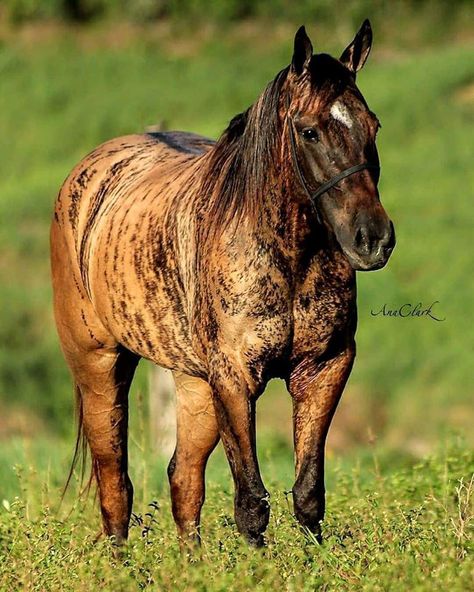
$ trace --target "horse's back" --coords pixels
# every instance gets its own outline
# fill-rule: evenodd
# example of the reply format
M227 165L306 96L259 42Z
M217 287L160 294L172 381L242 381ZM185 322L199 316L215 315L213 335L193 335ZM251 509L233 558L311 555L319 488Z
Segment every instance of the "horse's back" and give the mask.
M202 136L188 132L159 132L124 136L110 140L100 145L79 162L64 182L56 204L61 207L61 201L69 201L68 218L74 226L80 213L78 208L91 197L99 193L102 200L111 194L115 185L126 175L129 183L138 182L154 169L164 168L181 160L200 156L213 145L213 141Z
M147 135L160 143L164 144L172 150L178 152L182 152L190 154L201 155L214 145L214 141L206 137L191 132L175 131L170 131L168 132L149 132Z
M116 138L100 145L79 162L64 182L56 201L54 216L55 222L68 234L73 241L77 253L80 259L86 244L95 228L119 200L128 207L145 192L147 183L153 184L159 193L160 180L165 178L169 169L182 165L184 170L188 163L205 153L213 144L212 140L187 132L161 132L131 135ZM136 191L141 184L143 191Z

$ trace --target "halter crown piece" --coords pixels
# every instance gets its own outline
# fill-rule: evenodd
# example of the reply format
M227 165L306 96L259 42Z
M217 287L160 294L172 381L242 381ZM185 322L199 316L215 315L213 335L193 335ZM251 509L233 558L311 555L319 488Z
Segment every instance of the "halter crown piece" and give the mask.
M298 161L296 149L296 143L292 120L289 114L290 99L287 94L287 115L292 157L293 163L300 181L312 204L319 218L319 215L316 207L318 198L345 178L363 170L373 170L380 171L380 167L366 162L354 165L345 169L325 182L314 192L310 190L304 176Z

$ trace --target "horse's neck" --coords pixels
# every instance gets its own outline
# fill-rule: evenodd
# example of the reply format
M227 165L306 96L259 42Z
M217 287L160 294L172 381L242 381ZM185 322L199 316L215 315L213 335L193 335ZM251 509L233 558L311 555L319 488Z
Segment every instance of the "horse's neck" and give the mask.
M277 185L268 197L259 215L257 237L264 236L279 250L285 254L294 274L300 274L316 258L324 262L325 270L330 274L332 269L337 269L337 274L349 277L352 273L351 267L344 256L333 232L319 220L308 201L306 195L297 193L298 189Z

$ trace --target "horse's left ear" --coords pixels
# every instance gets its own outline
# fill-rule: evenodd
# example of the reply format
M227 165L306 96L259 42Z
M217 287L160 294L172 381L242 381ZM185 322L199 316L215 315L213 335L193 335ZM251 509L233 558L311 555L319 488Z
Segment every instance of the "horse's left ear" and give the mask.
M294 72L299 76L307 69L311 60L313 52L313 48L304 26L301 26L296 33L294 41L294 50L291 67Z
M372 41L372 29L369 21L367 18L360 28L354 39L344 51L339 59L348 69L354 73L358 72L364 65L370 52Z

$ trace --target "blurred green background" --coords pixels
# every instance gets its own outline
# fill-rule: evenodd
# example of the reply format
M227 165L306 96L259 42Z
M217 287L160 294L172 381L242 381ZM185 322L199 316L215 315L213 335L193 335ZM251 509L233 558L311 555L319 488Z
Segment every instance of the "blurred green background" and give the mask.
M359 304L358 359L330 433L329 453L350 462L356 452L363 455L376 441L388 466L421 457L455 431L473 443L472 319L473 266L472 233L474 190L474 13L472 2L416 1L291 1L119 0L4 0L0 5L0 427L2 473L12 474L12 465L30 458L45 468L52 457L65 470L73 440L72 386L59 347L52 316L48 247L49 222L56 193L73 165L101 141L157 124L217 137L232 116L248 107L278 71L290 62L295 29L304 22L316 50L340 55L367 15L375 30L372 55L359 77L359 87L383 124L378 141L382 165L381 198L396 226L398 245L386 270L358 275ZM291 464L291 404L281 382L273 382L259 404L260 451L281 451L287 466ZM132 390L132 437L139 441L147 424L147 364L142 364ZM429 318L393 318L370 315L385 304L395 309L406 303L429 305L438 300L434 310L444 321L439 323Z

